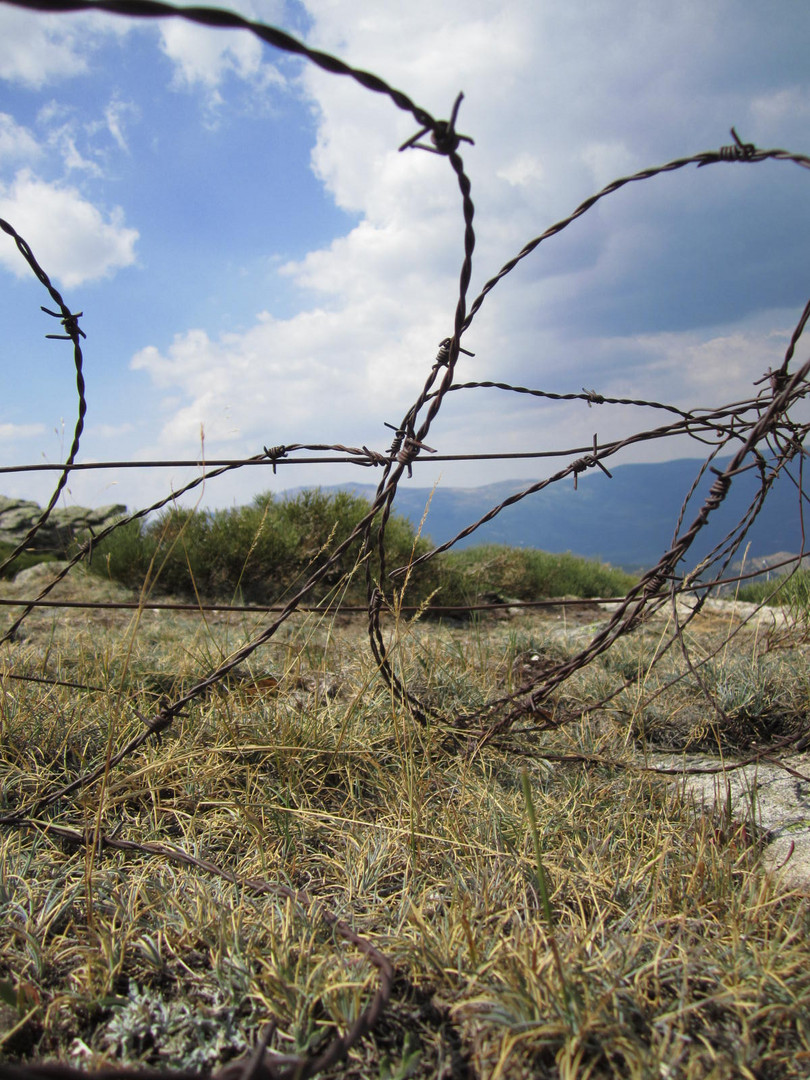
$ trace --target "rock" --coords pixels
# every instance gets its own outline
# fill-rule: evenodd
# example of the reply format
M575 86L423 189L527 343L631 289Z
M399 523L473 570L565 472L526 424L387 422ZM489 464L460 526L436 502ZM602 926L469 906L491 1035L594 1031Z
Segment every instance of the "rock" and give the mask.
M86 538L90 530L97 533L128 512L123 504L111 504L93 509L78 507L56 507L32 539L30 546L32 550L45 553L64 554L75 542ZM0 541L15 546L22 542L42 515L42 509L36 502L0 496Z
M24 569L14 577L14 584L38 591L57 577L59 573L70 564L65 560L54 560L37 564Z
M730 802L732 818L740 822L750 821L765 839L764 860L769 868L779 871L789 886L805 890L810 888L810 753L784 754L783 766L774 761L763 760L736 769L730 760L728 771L699 775L689 774L688 768L718 768L718 759L710 755L691 755L687 758L676 756L654 755L654 764L659 768L684 768L683 776L670 778L680 784L685 792L694 796L698 803L724 809Z

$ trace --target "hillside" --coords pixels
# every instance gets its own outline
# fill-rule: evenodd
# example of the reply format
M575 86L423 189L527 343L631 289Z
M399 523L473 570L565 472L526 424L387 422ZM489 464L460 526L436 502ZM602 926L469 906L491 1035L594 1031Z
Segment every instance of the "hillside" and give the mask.
M692 458L660 463L611 466L612 480L596 469L580 476L576 491L570 481L556 484L514 505L460 543L460 547L492 542L559 552L568 551L630 569L653 565L671 542L684 497L698 473L701 462ZM429 499L430 507L424 529L436 544L445 541L511 495L526 488L532 481L508 480L475 488L439 487L434 491L403 481L396 496L396 510L418 527ZM778 552L797 552L801 543L798 493L790 478L780 477L770 494L765 507L748 534L749 558L764 558ZM757 490L757 474L752 471L736 478L724 503L713 516L695 551L699 554L708 551L741 519ZM711 474L702 480L685 520L692 521L714 478ZM375 485L351 484L321 489L328 492L340 489L373 499ZM538 472L538 480L549 473Z

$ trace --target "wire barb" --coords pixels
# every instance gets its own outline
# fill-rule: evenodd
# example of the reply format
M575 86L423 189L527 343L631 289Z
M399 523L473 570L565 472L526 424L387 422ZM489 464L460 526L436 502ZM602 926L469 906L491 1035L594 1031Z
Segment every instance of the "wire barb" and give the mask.
M385 422L385 426L395 431L395 437L389 450L389 457L407 466L408 478L412 478L412 463L422 450L432 454L438 453L437 451L416 438L413 427L403 428L397 428Z
M779 369L774 369L769 366L763 376L752 383L756 386L768 382L774 395L778 394L783 388L787 380L787 373Z
M271 462L273 474L277 475L277 462L287 456L288 450L284 444L268 448L267 446L263 446L264 454Z
M361 465L369 467L387 466L390 462L390 458L382 453L371 449L363 444L362 449L369 460L359 462Z
M736 129L732 126L730 133L734 140L734 144L721 147L720 152L721 159L725 161L732 161L751 160L757 153L756 146L752 143L744 143L737 134Z
M578 484L578 475L589 468L596 466L600 468L608 478L612 479L611 473L598 457L598 443L596 432L593 437L593 454L582 457L578 459L572 464L572 468L574 477L574 489L577 490Z
M53 311L41 305L41 310L52 317L60 319L62 326L66 329L66 334L48 334L44 336L48 339L61 340L71 340L76 342L78 337L86 338L86 334L78 325L78 319L83 316L83 312L71 313L64 314L60 312Z
M450 348L452 339L446 337L440 344L434 363L434 367L448 367L450 362ZM459 346L458 352L471 357L475 357L475 353L463 348Z
M470 137L458 134L455 130L455 126L460 106L465 94L461 91L455 101L449 121L435 121L433 125L427 125L422 128L399 147L400 152L410 148L420 149L439 155L449 156L455 153L461 141L474 145L474 140ZM432 146L427 145L418 141L430 131Z

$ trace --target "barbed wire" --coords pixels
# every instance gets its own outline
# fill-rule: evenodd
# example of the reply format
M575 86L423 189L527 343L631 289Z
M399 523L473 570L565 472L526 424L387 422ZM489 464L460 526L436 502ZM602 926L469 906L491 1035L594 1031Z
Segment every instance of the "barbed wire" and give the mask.
M9 642L32 610L53 607L255 612L275 617L206 675L171 699L159 701L149 716L132 707L142 729L99 766L85 770L70 783L36 796L0 818L0 826L46 831L71 843L147 853L178 861L251 890L283 896L317 915L378 968L378 988L349 1031L334 1038L321 1053L284 1058L271 1052L272 1024L258 1041L255 1055L220 1072L222 1080L278 1080L282 1077L309 1077L338 1061L374 1025L391 993L393 969L386 956L310 896L280 883L246 879L168 845L121 840L99 831L94 834L60 825L45 812L95 784L265 645L294 613L324 610L306 601L350 548L358 544L365 569L369 645L377 667L394 695L420 724L439 716L451 731L474 736L477 748L508 735L519 718L532 720L532 732L563 723L544 707L554 692L575 673L668 604L673 608L676 629L657 650L654 664L677 642L690 670L710 698L698 664L689 656L684 631L714 589L747 575L729 576L729 568L780 475L787 475L796 486L801 522L800 553L790 565L796 570L806 552L803 518L803 444L810 426L794 418L795 406L810 393L810 359L791 372L796 350L810 316L810 301L797 322L780 365L763 373L755 396L718 407L687 410L665 402L607 396L591 388L565 394L495 381L455 382L455 375L464 337L491 291L539 247L620 188L690 167L753 165L770 160L810 168L808 156L777 149L766 151L743 141L732 127L733 144L654 166L613 181L529 242L490 279L471 302L468 297L476 238L471 184L459 150L471 138L455 130L463 95L458 94L448 120L439 120L382 79L309 47L285 32L218 8L186 8L152 0L3 0L20 7L50 13L91 11L138 18L177 18L213 28L247 31L271 47L296 55L334 75L351 78L364 89L388 97L395 107L410 114L420 129L398 149L428 151L446 158L460 193L463 241L451 335L442 341L418 396L402 418L386 452L340 444L300 443L266 448L247 458L211 461L76 462L87 406L82 367L80 312L72 312L12 225L0 219L0 229L9 235L56 307L42 309L61 323L64 334L49 335L72 342L79 412L65 463L1 467L3 473L56 471L59 475L53 494L35 524L0 567L0 572L18 558L47 520L74 470L192 466L202 473L150 505L113 522L86 541L34 598L1 600L1 606L24 608L0 639ZM473 714L448 716L418 698L395 669L383 630L384 614L409 610L398 590L417 566L429 562L517 503L545 489L596 468L610 481L608 463L626 448L644 442L686 436L708 447L707 458L683 500L669 548L624 596L614 600L606 622L578 653L544 670L517 691L491 700ZM277 605L169 604L144 599L135 603L49 600L50 592L112 532L166 507L203 484L240 468L338 462L382 470L367 512L286 601ZM581 401L594 408L627 407L670 413L669 423L612 440L567 450L535 450L519 453L438 454L426 440L448 394L490 390L552 401ZM400 483L425 454L442 461L566 457L563 468L511 495L447 541L405 565L388 570L385 537ZM686 561L696 539L721 506L738 477L753 470L758 476L758 489L736 523L693 568ZM443 612L560 604L556 601L429 607ZM27 1078L52 1075L47 1065L9 1070ZM676 600L687 593L697 597L688 614L679 614ZM712 487L696 508L698 484L712 474ZM0 676L45 681L49 677L8 671ZM144 1072L132 1070L117 1075L144 1078ZM789 467L798 460L798 477Z
M0 573L18 557L28 546L49 517L68 481L70 469L79 450L87 407L83 374L83 356L80 341L85 335L77 323L83 312L72 313L46 273L36 260L28 244L6 220L0 218L0 229L13 239L20 253L59 309L55 312L43 306L41 310L47 315L59 319L65 332L61 334L47 334L45 338L57 340L68 340L73 343L74 361L78 399L78 414L74 429L73 438L66 462L61 468L61 475L47 505L25 536L0 564Z

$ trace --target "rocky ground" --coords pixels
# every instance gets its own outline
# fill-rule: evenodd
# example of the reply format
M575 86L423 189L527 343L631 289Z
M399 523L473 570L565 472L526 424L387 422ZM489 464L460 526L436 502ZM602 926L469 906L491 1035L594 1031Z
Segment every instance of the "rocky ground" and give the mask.
M725 760L726 769L701 776L690 773L697 769L718 770L718 758L710 755L691 755L687 758L670 755L656 755L656 767L683 769L682 775L673 777L672 782L683 786L684 790L693 796L697 805L724 807L730 802L732 818L741 822L753 822L756 831L765 842L765 861L772 869L780 871L791 886L810 891L810 753L805 752L779 756L778 761L765 758L737 769L733 760Z

